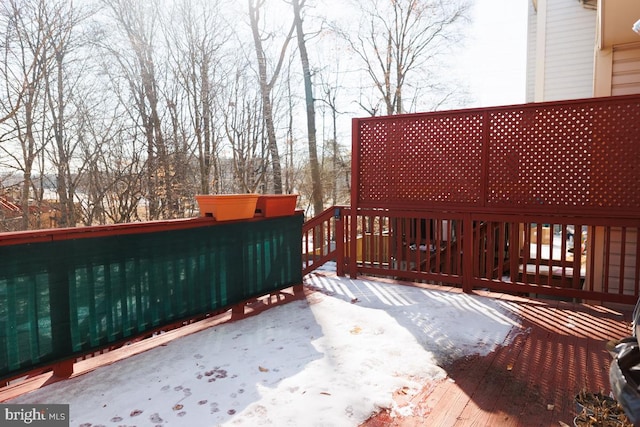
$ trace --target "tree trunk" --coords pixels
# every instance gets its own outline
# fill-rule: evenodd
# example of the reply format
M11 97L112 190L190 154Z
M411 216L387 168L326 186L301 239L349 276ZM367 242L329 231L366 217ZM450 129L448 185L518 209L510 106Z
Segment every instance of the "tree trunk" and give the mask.
M75 226L75 222L73 204L73 199L69 197L69 186L70 174L69 157L64 142L64 102L63 71L63 53L56 53L57 86L56 100L57 106L57 114L53 100L53 96L50 95L53 124L54 133L58 158L57 173L57 181L56 185L58 197L60 202L60 217L58 223L58 227L64 227Z
M312 181L312 200L314 208L314 215L319 215L323 210L323 192L319 161L318 162L316 135L315 112L312 83L309 62L302 25L301 8L305 0L301 3L297 0L292 1L294 12L294 21L296 28L298 44L302 66L305 91L309 155L309 159Z
M282 174L280 160L273 119L273 107L271 99L271 92L281 68L288 43L292 39L293 25L283 45L279 60L270 82L267 77L267 63L258 26L260 6L264 3L254 5L252 0L248 0L250 19L255 48L258 64L259 74L259 78L264 118L267 130L268 144L268 148L271 155L273 174L274 193L279 194L283 193Z

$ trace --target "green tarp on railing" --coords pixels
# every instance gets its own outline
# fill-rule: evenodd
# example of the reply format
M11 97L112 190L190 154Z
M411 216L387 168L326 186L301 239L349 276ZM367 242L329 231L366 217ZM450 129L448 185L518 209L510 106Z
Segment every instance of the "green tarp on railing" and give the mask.
M250 298L301 283L301 232L303 215L243 222L220 223L194 228L4 246L0 246L0 376L7 376L77 354L84 353L179 320L231 306Z

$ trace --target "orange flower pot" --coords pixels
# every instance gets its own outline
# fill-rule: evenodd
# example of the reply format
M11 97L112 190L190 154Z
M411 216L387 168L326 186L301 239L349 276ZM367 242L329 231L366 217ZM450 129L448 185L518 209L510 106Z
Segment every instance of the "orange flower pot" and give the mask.
M286 195L280 194L273 194L271 195L260 195L257 201L256 209L256 213L260 213L265 217L273 217L294 215L298 196L297 194Z
M226 194L222 195L195 195L200 209L200 216L212 216L218 221L236 220L253 218L256 209L256 205L259 195L257 194Z

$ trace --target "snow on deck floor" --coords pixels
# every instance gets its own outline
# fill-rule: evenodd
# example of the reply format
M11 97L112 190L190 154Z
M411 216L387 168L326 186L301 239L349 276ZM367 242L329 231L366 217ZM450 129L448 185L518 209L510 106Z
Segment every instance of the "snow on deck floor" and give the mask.
M507 302L476 296L423 289L380 282L311 274L305 278L305 284L319 290L307 298L272 308L256 316L219 326L175 340L165 345L75 378L50 385L6 403L65 403L70 405L71 426L213 426L217 425L334 426L357 426L382 408L394 408L393 391L404 388L410 394L418 391L426 381L445 379L446 374L439 364L470 354L487 354L505 341L511 328L519 326L517 307ZM411 407L395 408L405 414Z

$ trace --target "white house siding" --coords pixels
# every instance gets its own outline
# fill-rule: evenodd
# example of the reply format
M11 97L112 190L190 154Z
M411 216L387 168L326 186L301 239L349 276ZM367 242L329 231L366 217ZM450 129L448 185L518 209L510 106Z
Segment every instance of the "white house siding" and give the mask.
M611 89L611 95L617 95L636 94L640 93L640 43L635 43L630 45L619 45L614 47L613 52L612 78Z
M537 0L537 12L530 3L529 10L527 89L527 100L536 102L593 97L594 51L596 32L597 14L595 10L584 8L577 0Z
M595 268L595 289L603 289L604 283L608 283L609 292L617 292L622 282L624 294L634 294L636 267L640 262L638 250L638 229L634 228L626 230L623 247L622 231L619 227L611 229L609 244L605 248L606 240L606 233L604 227L597 227L595 235L594 256L597 261ZM640 43L617 45L612 48L610 91L610 95L623 95L640 93ZM610 251L608 263L605 259L605 252L608 247ZM624 246L624 269L621 269L623 248Z
M593 93L593 82L594 50L597 14L595 10L586 9L576 0L547 0L545 80L544 97L545 101L591 97Z
M633 294L634 292L637 260L638 230L634 228L627 228L625 233L624 246L624 270L621 269L623 246L622 230L618 227L613 227L610 232L610 238L609 245L610 251L608 263L608 282L609 292L618 292L621 281L623 284L624 294Z
M535 98L536 61L536 46L537 40L536 35L537 19L537 15L532 1L529 1L528 19L527 36L527 58L526 81L526 102L534 102Z

